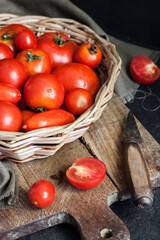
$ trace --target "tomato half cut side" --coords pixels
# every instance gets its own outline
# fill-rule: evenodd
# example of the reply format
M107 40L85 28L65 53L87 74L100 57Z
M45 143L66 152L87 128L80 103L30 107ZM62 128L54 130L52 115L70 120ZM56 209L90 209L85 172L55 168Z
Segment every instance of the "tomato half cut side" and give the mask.
M132 79L141 84L150 84L154 82L159 78L160 74L160 70L159 68L149 57L145 56L141 55L143 56L135 56L132 60L130 64L130 72Z
M89 189L93 188L97 186L102 182L105 177L106 173L106 167L104 163L100 160L95 158L89 157L85 157L77 159L76 159L71 167L68 168L66 172L66 175L71 184L76 187L82 189Z

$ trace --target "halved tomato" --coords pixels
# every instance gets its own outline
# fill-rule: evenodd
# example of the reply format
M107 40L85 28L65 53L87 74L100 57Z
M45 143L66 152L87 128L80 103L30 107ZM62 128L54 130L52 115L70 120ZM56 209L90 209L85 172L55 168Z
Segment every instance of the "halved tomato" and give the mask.
M146 56L141 55L139 56L135 56L132 60L130 64L130 72L132 79L141 84L150 84L154 82L159 78L160 74L160 70L156 64L148 57Z
M68 168L66 172L66 175L68 179L71 183L74 186L81 189L88 189L93 188L100 184L103 180L105 178L106 172L106 167L104 163L100 160L95 158L89 157L84 157L82 158L76 159L71 167Z

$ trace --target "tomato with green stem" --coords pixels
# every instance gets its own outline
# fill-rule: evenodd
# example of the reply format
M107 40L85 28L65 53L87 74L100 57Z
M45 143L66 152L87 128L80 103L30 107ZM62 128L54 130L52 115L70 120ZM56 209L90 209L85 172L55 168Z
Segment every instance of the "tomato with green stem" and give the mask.
M78 47L78 45L67 36L67 35L63 33L51 32L47 32L49 33L45 33L38 38L38 48L39 48L46 52L50 58L53 70L54 69L63 64L65 64L70 63L74 61L74 56L75 52Z
M77 159L74 161L72 166L67 169L66 174L67 177L71 184L76 187L82 189L88 189L93 188L97 186L102 182L105 177L106 173L106 167L104 163L100 160L92 157L84 157Z
M14 53L15 55L17 52L17 50L15 44L15 37L17 33L25 29L29 29L30 30L29 28L21 24L9 24L11 25L7 25L2 28L1 27L0 34L0 43L7 44L5 45L9 46Z
M47 54L44 51L37 48L35 49L30 49L24 50L18 53L16 57L27 69L29 75L32 76L39 73L50 73L52 69L51 63L49 58Z
M91 43L84 43L78 48L77 49L75 53L75 61L81 63L85 64L90 67L92 68L96 68L100 63L102 59L102 53L100 49L97 44Z

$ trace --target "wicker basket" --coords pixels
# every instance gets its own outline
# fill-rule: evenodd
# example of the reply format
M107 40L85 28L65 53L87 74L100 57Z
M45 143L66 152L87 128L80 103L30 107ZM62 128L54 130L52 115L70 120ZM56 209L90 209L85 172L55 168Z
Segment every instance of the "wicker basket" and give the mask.
M97 69L97 74L101 83L101 87L96 97L94 104L83 114L72 123L64 126L56 127L52 127L35 130L26 133L20 132L8 132L0 131L0 158L6 158L16 162L26 162L35 159L48 157L48 156L52 155L66 143L71 142L81 137L90 126L94 122L100 117L109 100L110 100L113 94L114 85L120 72L121 64L121 60L113 44L103 39L88 27L79 23L79 22L69 19L63 18L52 18L41 16L18 16L11 14L0 14L0 28L6 25L14 23L24 24L34 30L38 37L45 32L52 31L56 31L63 32L75 40L79 44L86 42L92 42L98 44L101 48L103 56L100 66Z

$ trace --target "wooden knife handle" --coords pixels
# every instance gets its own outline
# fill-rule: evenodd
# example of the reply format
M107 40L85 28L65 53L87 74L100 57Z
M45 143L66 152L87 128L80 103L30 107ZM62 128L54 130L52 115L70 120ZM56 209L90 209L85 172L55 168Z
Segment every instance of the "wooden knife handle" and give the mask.
M148 170L146 164L141 151L139 145L135 143L126 143L128 144L124 144L124 175L127 186L133 200L136 205L141 208L151 207L152 205L154 196L153 196Z

